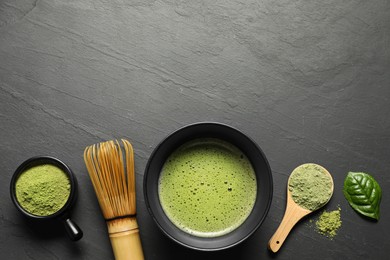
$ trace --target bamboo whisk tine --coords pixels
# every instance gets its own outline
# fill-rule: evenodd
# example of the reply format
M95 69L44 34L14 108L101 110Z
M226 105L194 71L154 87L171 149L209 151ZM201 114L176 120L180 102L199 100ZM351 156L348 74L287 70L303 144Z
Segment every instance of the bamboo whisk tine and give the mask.
M134 154L132 146L129 141L122 139L120 144L117 140L92 145L86 148L84 152L84 160L98 200L103 215L106 220L123 216L131 216L136 214L135 182L134 169ZM121 145L121 143L124 149L124 155Z

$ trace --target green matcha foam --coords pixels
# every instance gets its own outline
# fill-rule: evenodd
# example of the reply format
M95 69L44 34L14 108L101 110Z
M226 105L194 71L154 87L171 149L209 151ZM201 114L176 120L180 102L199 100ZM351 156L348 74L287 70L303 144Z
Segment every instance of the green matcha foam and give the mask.
M222 140L211 138L204 138L191 141L178 148L167 160L164 165L159 180L159 197L163 210L174 225L186 232L199 237L216 237L229 233L241 225L250 214L255 203L257 191L257 184L254 170L248 158L236 147Z

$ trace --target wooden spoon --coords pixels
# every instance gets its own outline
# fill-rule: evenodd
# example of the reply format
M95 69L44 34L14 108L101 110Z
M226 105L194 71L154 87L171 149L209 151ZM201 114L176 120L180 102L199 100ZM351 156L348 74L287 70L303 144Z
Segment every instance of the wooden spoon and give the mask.
M334 185L332 177L326 169L319 165L311 163L301 165L294 169L289 178L287 188L287 204L284 216L281 223L276 231L269 241L268 248L274 253L278 251L281 247L290 232L297 222L304 217L312 212L317 210L324 206L331 199L333 192ZM331 192L328 198L323 204L312 210L307 209L303 207L298 204L293 200L292 195L289 189L289 184L292 176L296 170L301 167L315 167L319 173L328 175L331 181Z

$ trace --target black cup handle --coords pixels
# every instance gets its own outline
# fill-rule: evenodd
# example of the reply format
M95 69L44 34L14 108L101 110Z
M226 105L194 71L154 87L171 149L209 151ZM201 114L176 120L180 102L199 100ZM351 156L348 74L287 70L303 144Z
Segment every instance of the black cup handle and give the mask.
M83 234L82 230L78 227L78 225L69 218L65 218L63 222L65 226L65 229L69 237L72 241L76 241L82 238Z

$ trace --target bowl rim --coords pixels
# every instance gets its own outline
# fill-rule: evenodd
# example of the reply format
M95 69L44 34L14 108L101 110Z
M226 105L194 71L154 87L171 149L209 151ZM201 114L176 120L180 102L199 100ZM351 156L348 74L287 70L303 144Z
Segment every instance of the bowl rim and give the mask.
M252 235L260 226L264 221L270 209L272 201L273 191L273 183L271 167L263 151L257 143L253 139L243 132L234 127L223 123L206 121L204 122L198 122L186 125L174 131L169 134L159 142L152 152L145 167L143 183L143 190L145 201L149 214L162 232L172 240L188 248L204 251L215 251L230 248L242 242ZM246 235L232 243L226 245L215 247L205 247L193 245L180 240L167 231L160 222L153 210L150 201L150 196L148 190L148 181L150 173L150 168L153 160L160 150L162 146L176 135L184 131L190 131L186 129L197 127L206 127L211 126L227 129L234 132L234 134L246 139L252 144L263 161L266 172L265 174L269 181L268 194L268 198L266 198L266 204L263 206L264 210L263 215L258 217L257 223L252 228ZM197 138L206 137L204 136L196 136L184 141L175 143L175 149L177 149L181 144ZM193 236L188 233L185 233L191 237L195 237L200 240L205 241L213 241L206 238ZM252 211L253 211L259 201L257 196ZM220 139L228 142L232 144L232 142L221 137ZM221 238L227 236L235 230L225 235L222 235ZM259 173L255 172L257 180L259 177ZM178 232L185 232L176 227ZM160 172L155 174L157 174L159 178L161 171L161 167ZM172 152L165 156L167 158ZM247 219L253 214L251 212ZM221 237L216 237L212 239L220 238ZM242 150L239 146L238 148ZM165 217L169 219L166 215ZM240 229L240 227L235 229Z
M13 174L11 179L10 186L10 193L11 199L13 203L20 212L27 217L34 219L43 220L54 219L66 215L70 210L74 203L76 199L77 193L77 181L70 167L58 158L51 156L44 155L42 156L35 156L28 159L21 163L17 168ZM70 191L69 196L66 202L63 207L54 213L50 215L45 216L35 215L24 209L19 203L16 196L16 182L20 175L26 170L32 167L44 164L50 164L58 167L68 176L70 183Z

